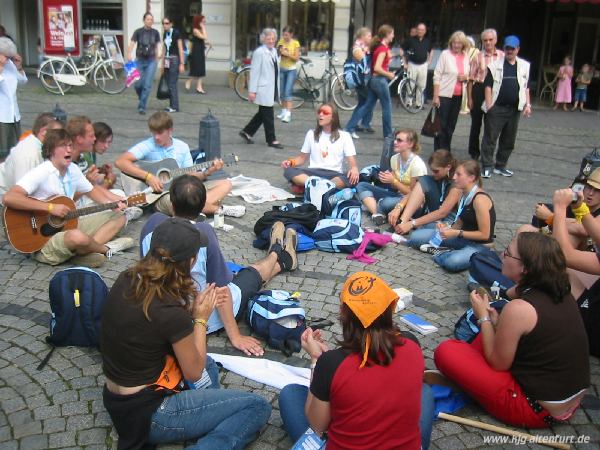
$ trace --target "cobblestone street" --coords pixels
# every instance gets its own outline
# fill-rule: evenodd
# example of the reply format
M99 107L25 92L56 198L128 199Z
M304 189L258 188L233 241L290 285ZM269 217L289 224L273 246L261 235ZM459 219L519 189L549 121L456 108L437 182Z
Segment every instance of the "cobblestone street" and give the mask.
M45 342L49 321L48 282L56 272L69 266L49 267L15 252L5 240L0 240L0 450L61 448L116 449L117 435L102 404L103 378L100 355L96 350L70 347L57 349L43 371L35 370L50 348ZM417 298L408 311L421 315L440 328L437 333L419 337L429 370L433 368L432 352L441 341L452 336L454 324L469 305L465 273L451 274L434 265L430 256L404 247L391 244L372 254L379 261L371 266L347 260L345 254L330 254L315 250L299 254L299 270L275 278L267 287L301 292L301 300L309 318L328 318L337 323L323 334L332 345L341 329L337 321L340 289L347 275L360 270L372 271L383 277L391 286L409 288ZM581 157L600 142L600 118L596 112L580 113L557 112L534 105L532 118L521 120L517 144L508 166L516 172L513 178L495 175L484 185L494 200L498 219L496 225L496 250L506 247L518 225L529 222L536 202L549 201L554 190L568 185L578 171ZM222 154L235 153L241 158L238 166L226 168L232 176L240 174L266 179L275 186L287 188L279 165L283 159L298 153L307 130L315 126L315 116L310 104L295 111L290 124L276 123L277 137L286 147L279 151L266 145L262 129L255 135L255 145L244 144L237 133L255 112L256 107L241 101L231 89L207 85L207 95L187 94L181 84L180 93L182 112L173 114L176 136L197 148L199 121L210 108L221 124ZM87 87L75 88L64 97L49 95L32 75L29 83L18 94L23 129L29 129L38 113L52 110L56 102L70 115L85 114L93 121L106 121L115 130L114 143L109 153L100 157L100 163L113 162L116 156L149 135L145 117L137 114L135 92L131 89L116 97L100 93ZM252 247L254 223L273 203L259 205L246 204L247 214L240 218L226 218L225 222L235 228L228 232L216 231L226 260L245 266L264 256L264 252ZM272 417L251 449L290 449L292 442L285 436L277 406L277 390L223 371L220 379L225 387L253 391L266 397L273 406ZM538 445L484 444L484 438L493 433L439 420L434 425L430 449L495 448L546 448ZM600 410L580 408L568 424L530 432L535 435L590 436L590 444L576 444L573 448L600 449ZM359 167L377 163L382 148L381 113L377 107L374 116L375 135L362 134L355 142ZM138 247L114 257L98 271L110 287L119 274L137 259ZM453 143L456 158L466 158L470 116L460 116ZM413 115L393 106L393 126L420 129L427 113ZM223 333L209 336L209 351L240 355L229 344ZM468 405L456 415L503 426L475 405ZM270 350L265 353L268 358L307 367L309 362L304 353L285 359L280 353ZM591 395L600 395L600 364L597 357L590 359L592 375ZM146 215L127 227L124 234L137 239ZM169 105L153 95L148 106L148 115ZM425 162L432 152L432 140L424 137L422 155ZM244 204L240 198L230 198L226 204ZM346 123L351 114L342 111L342 123ZM160 449L181 449L180 444Z

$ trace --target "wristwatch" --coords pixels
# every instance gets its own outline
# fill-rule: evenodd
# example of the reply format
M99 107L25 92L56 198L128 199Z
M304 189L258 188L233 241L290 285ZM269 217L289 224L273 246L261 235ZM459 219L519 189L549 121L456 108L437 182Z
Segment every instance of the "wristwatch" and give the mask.
M464 232L465 231L461 229L460 231L459 229L458 238L463 238Z
M416 229L417 227L416 223L416 219L412 219L411 221L412 229Z
M488 321L491 322L491 321L490 317L483 317L479 319L478 318L477 323L480 328L483 323Z

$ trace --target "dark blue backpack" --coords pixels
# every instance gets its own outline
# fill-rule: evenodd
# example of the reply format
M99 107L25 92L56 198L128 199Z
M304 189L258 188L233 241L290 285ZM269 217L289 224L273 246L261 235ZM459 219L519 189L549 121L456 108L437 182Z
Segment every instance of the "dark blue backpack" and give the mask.
M247 322L257 335L267 340L267 344L273 348L280 350L287 356L300 351L301 347L300 338L306 328L305 319L305 310L301 308L298 300L290 295L288 291L278 290L265 290L259 292L248 301Z
M351 253L359 247L364 237L364 233L360 226L345 219L321 219L318 223L313 233L313 238L318 249L329 252L336 252Z
M496 252L486 249L473 254L470 258L470 266L469 271L470 277L483 286L489 288L496 282L500 290L500 295L506 298L506 290L514 286L514 282L502 274L502 263Z
M477 323L477 319L472 308L470 308L458 320L455 325L454 336L458 339L469 343L473 341L480 331L480 329ZM500 313L502 309L508 302L506 299L501 299L490 302L489 305L494 308Z

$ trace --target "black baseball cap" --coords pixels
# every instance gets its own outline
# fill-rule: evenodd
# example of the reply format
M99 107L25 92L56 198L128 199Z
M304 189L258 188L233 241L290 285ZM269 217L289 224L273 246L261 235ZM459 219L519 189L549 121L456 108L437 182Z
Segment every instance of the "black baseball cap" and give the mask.
M191 258L197 255L198 251L201 247L206 247L208 243L208 239L205 234L201 233L189 220L174 217L167 219L157 226L153 232L149 251L153 253L155 249L162 248L168 252L171 260L178 262Z

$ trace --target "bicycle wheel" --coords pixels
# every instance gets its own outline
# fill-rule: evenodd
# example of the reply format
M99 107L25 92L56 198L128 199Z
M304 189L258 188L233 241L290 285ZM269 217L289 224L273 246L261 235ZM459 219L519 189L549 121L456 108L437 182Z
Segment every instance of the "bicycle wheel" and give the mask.
M332 81L331 88L331 92L333 100L337 107L343 110L350 111L354 110L358 103L358 96L356 90L351 89L347 88L343 75L339 75Z
M296 109L302 106L305 102L306 94L306 90L302 84L301 80L297 78L294 83L292 94L292 109Z
M118 94L124 91L126 87L126 73L123 65L112 60L108 60L97 66L93 73L93 80L95 84L99 89L108 94Z
M248 89L250 73L250 67L243 67L237 74L235 78L234 85L234 89L239 98L246 101L248 100Z
M58 60L50 59L45 61L44 61L40 67L38 77L39 77L43 87L49 92L55 94L61 94L61 88L63 93L68 92L72 87L72 85L60 82L55 79L54 75L59 74L75 75L72 66L63 60Z
M414 114L423 109L424 101L424 97L422 89L418 86L414 80L409 78L404 78L398 86L398 92L401 104L407 112Z

